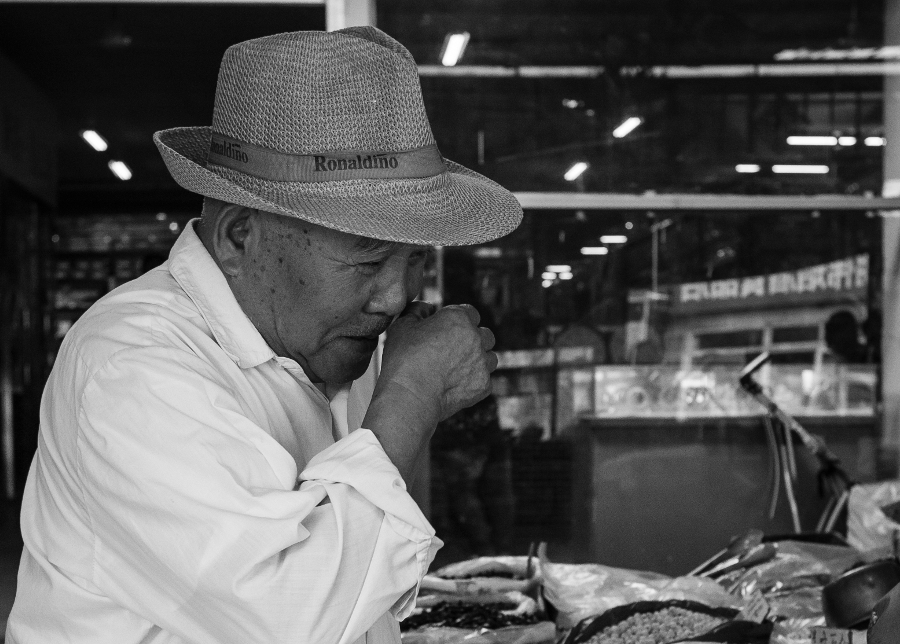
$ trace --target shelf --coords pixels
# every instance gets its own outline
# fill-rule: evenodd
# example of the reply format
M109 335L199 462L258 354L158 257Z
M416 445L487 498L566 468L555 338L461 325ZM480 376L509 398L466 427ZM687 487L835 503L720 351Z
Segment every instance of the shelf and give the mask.
M55 315L71 313L75 313L80 314L88 310L93 304L83 306L68 308L51 308L51 313Z
M101 285L106 286L110 278L109 277L95 278L56 277L55 280L57 285L61 284L80 285ZM59 288L55 288L54 291L60 290Z
M138 257L148 255L163 255L168 257L171 247L160 247L162 248L127 249L93 250L94 249L80 250L52 249L50 253L51 258L63 256L68 257L91 257L100 258L107 257L111 258L118 257Z

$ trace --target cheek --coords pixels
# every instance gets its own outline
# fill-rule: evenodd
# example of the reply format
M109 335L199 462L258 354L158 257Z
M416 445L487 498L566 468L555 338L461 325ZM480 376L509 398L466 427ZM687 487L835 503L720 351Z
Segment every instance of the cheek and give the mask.
M315 277L304 273L301 284L301 275L292 275L285 278L279 293L277 306L297 320L305 320L308 332L325 342L349 328L359 327L359 317L368 299L372 288L371 281L364 277L349 275L331 274Z

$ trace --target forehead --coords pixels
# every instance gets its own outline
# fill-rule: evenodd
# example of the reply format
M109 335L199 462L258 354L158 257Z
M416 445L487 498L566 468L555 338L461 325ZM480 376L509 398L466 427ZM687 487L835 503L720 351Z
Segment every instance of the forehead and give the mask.
M299 243L309 247L314 251L334 252L364 255L384 255L408 249L424 249L429 247L401 242L377 239L336 230L299 219L267 213L270 226L273 224L278 239L288 244Z

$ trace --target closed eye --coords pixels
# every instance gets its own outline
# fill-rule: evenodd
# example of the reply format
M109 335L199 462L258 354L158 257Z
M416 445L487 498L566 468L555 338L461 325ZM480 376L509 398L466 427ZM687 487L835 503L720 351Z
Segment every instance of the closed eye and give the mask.
M372 260L374 261L359 262L356 266L366 269L376 270L382 266L385 260Z

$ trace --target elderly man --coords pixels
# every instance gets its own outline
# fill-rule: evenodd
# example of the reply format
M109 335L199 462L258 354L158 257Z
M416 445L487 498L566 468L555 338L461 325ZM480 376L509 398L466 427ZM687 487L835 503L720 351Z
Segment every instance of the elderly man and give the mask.
M413 610L418 586L441 542L405 488L438 421L486 396L495 359L492 336L470 306L435 308L414 300L422 284L424 259L430 245L480 243L515 229L522 213L512 195L485 178L440 157L421 100L416 64L401 45L373 27L329 32L299 32L258 39L230 47L221 64L212 128L180 128L157 133L155 140L173 176L182 186L205 196L203 217L186 228L165 264L103 298L69 332L44 393L39 447L26 486L22 512L23 550L17 598L7 628L7 643L214 644L399 642L398 621ZM381 333L388 330L379 377L372 373L372 357Z

